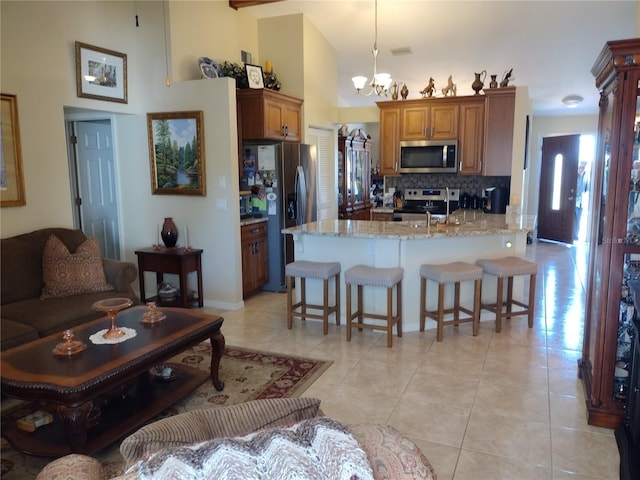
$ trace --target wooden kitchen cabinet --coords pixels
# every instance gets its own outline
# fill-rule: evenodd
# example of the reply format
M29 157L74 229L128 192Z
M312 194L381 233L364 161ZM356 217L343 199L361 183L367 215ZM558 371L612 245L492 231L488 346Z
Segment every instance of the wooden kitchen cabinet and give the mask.
M424 140L453 139L458 138L458 130L459 108L458 103L453 103L448 99L423 99L409 102L405 101L401 108L400 140Z
M371 147L372 141L363 134L356 136L338 137L338 215L340 219L355 219L370 220L370 195Z
M242 264L243 292L243 298L259 291L263 285L267 284L269 275L268 264L267 233L267 221L241 226L241 242Z
M640 367L633 365L630 324L638 321L638 313L632 300L633 285L640 277L640 180L636 164L640 161L640 94L640 39L607 42L592 69L600 95L600 109L597 146L590 190L592 197L590 204L594 217L589 234L589 258L582 353L578 372L584 386L588 424L611 428L617 428L625 416L625 404L631 399L638 401L638 391L630 391L628 382L633 370ZM621 451L621 464L627 456Z
M399 150L400 132L400 106L395 102L376 102L380 109L380 128L379 163L381 175L398 175Z
M244 140L269 139L296 142L301 142L301 129L302 122L301 118L302 100L268 89L237 89L236 95L239 129L239 136Z
M484 162L482 174L486 176L507 176L511 175L513 148L514 122L516 95L516 87L484 89L485 105Z
M372 209L371 212L371 220L374 221L393 221L394 213L392 212L378 212L374 210L376 209Z
M460 104L460 122L458 159L459 165L459 173L465 175L482 175L485 120L485 99L479 96L477 97L471 97Z

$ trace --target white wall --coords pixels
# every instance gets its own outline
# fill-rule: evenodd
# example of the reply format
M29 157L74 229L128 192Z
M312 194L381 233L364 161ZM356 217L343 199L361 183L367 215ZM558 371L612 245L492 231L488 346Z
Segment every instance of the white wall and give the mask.
M173 39L191 35L193 41L204 46L182 53L180 42L171 49L174 56L171 88L165 86L165 68L162 2L14 2L2 0L1 4L1 81L3 93L17 94L27 205L1 209L0 234L3 238L48 226L73 226L64 119L65 111L86 112L113 118L119 182L122 258L136 262L134 250L150 246L155 240L156 225L166 216L172 216L180 228L188 225L192 246L203 249L204 294L205 304L235 309L242 305L241 268L238 206L237 136L235 110L235 85L232 79L198 80L200 73L192 67L198 55L240 61L240 43L233 34L244 31L232 25L250 25L251 21L229 8L227 2L172 2L170 9L175 18ZM151 112L201 110L204 114L204 138L207 197L152 195L146 114ZM127 54L128 64L128 104L79 98L75 93L75 40ZM195 8L200 15L214 15L211 24L230 24L223 42L216 35L216 28L199 29L195 34L186 9ZM218 210L218 201L226 202L227 210ZM136 10L140 27L135 26ZM228 58L232 50L237 58Z

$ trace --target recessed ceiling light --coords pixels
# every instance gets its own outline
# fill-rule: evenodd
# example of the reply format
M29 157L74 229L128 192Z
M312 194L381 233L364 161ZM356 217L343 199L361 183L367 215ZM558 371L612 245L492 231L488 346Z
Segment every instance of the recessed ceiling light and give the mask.
M570 108L574 108L581 104L582 103L584 99L582 96L578 95L568 95L562 99L562 101L566 106Z

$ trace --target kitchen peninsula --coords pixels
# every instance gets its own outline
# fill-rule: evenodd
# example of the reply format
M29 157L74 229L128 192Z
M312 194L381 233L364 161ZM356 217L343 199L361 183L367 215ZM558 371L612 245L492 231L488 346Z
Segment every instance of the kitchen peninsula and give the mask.
M420 265L424 263L444 263L459 261L473 263L480 258L496 258L509 255L524 256L526 248L527 226L532 220L528 216L489 214L471 210L467 211L458 210L451 217L452 223L427 226L426 220L397 222L350 220L324 220L281 230L293 237L295 259L324 262L337 261L341 263L342 272L358 264L380 267L404 267L402 299L403 307L403 331L419 331ZM384 312L386 296L367 292L365 287L364 306L379 312ZM313 279L308 279L308 301L321 302L321 284L312 284ZM494 295L496 286L494 277L484 277L483 297L487 299ZM433 285L429 284L427 303L430 310L436 307L437 295ZM524 281L516 277L514 284L514 297L523 299ZM461 300L466 303L473 297L472 287L462 284ZM343 326L346 318L346 295L341 293L341 313ZM427 320L427 329L435 328L435 321ZM447 292L447 302L452 301L453 289ZM493 318L489 312L483 312L482 318ZM344 279L340 288L345 292Z

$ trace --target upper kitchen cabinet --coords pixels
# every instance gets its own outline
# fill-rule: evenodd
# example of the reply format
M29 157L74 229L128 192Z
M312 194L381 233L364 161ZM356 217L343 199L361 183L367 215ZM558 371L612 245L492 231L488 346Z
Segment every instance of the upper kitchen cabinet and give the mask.
M421 140L456 139L458 134L459 105L447 99L427 99L412 101L403 101L401 113L400 140Z
M267 139L297 142L301 141L302 122L301 118L302 100L297 98L285 95L269 89L239 89L236 96L237 102L239 131L238 133L242 140Z
M380 130L379 163L381 175L398 175L398 170L400 132L400 107L397 102L376 102L380 109Z
M484 160L484 164L482 174L488 176L511 176L512 166L515 112L516 102L516 88L512 87L488 89L484 90L485 104Z
M459 141L458 161L459 163L459 173L465 175L482 175L485 120L485 99L480 96L473 96L460 103L460 129L458 137Z

